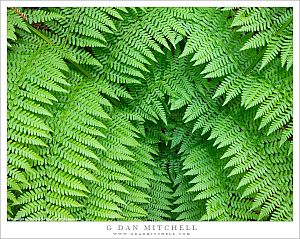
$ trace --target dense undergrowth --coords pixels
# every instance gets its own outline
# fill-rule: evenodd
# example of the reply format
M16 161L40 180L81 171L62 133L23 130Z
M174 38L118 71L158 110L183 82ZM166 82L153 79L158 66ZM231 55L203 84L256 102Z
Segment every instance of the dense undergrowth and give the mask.
M292 132L293 128L292 89L292 58L293 54L292 23L292 8L45 8L9 8L8 16L8 220L124 220L128 221L167 220L264 220L283 221L292 220Z

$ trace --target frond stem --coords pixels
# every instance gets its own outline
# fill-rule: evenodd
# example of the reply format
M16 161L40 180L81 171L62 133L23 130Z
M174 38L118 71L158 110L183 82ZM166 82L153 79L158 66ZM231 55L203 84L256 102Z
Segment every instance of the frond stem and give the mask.
M253 69L257 64L263 56L267 48L267 45L265 45L262 49L259 54L255 60L244 73L244 75L248 75ZM293 20L293 16L290 16L289 18L281 27L276 33L274 36L275 37L281 34L285 29Z

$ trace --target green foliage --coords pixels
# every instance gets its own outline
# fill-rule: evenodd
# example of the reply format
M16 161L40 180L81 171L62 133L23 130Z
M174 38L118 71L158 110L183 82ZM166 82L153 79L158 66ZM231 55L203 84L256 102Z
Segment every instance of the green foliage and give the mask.
M7 211L9 220L58 221L80 220L85 221L162 221L166 220L207 221L252 221L256 220L288 221L293 219L292 150L293 137L292 10L287 8L46 8L10 8L7 13L8 17L8 106Z
M16 29L22 29L28 32L30 31L23 20L24 17L26 20L26 16L19 11L18 9L12 10L13 9L8 9L7 14L7 34L8 46L10 46L10 45L9 41L12 40L12 41L17 40ZM17 13L19 14L16 14Z
M276 55L280 53L281 55L281 61L282 67L286 65L287 71L292 66L293 60L293 24L292 26L293 16L292 9L282 8L245 8L238 10L231 25L239 27L237 31L254 33L252 37L245 44L242 49L243 50L251 48L257 48L262 46L266 46L264 54L262 58L260 69L266 66L270 62L275 59Z

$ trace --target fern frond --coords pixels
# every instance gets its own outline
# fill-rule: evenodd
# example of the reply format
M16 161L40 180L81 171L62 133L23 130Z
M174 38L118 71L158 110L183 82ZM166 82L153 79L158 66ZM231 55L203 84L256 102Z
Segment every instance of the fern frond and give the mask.
M235 17L233 21L232 26L236 26L240 27L237 31L248 32L255 32L254 36L246 42L242 50L252 48L256 48L266 46L266 50L264 53L261 64L260 69L264 68L265 66L275 58L275 56L281 53L282 66L286 65L287 70L290 68L292 63L290 58L292 54L291 46L292 42L292 20L293 22L292 13L293 15L292 9L288 8L266 8L262 9L258 8L242 8ZM287 59L289 55L289 61Z
M293 149L293 29L291 8L133 8L80 7L72 8L8 8L8 35L7 152L7 220L48 221L170 221L174 220L195 221L288 221L293 219L293 162L291 153Z

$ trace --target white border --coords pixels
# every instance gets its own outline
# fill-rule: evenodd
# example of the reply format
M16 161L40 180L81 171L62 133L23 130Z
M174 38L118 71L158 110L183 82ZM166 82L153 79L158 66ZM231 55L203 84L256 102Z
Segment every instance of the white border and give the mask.
M105 238L118 238L105 229L107 225L117 226L117 224L128 225L137 224L142 227L146 222L135 223L123 222L33 222L7 222L6 201L6 172L7 168L6 166L7 156L6 158L7 137L6 133L7 99L6 92L7 88L6 77L7 52L6 39L6 11L7 7L27 6L28 7L40 6L45 7L50 6L57 7L70 6L75 7L112 6L118 6L181 7L195 6L198 7L222 7L237 6L246 7L250 6L265 7L294 7L294 80L293 84L294 90L294 172L294 179L294 222L188 222L147 222L147 225L152 224L157 224L172 225L176 224L187 225L196 224L198 230L185 238L290 238L299 238L299 141L299 78L299 68L296 63L299 63L299 1L189 1L108 1L20 1L2 1L1 4L1 220L1 238ZM170 236L170 238L178 238L178 236ZM166 236L160 236L160 238L169 238ZM134 238L127 235L126 238ZM141 236L134 236L137 238L141 238ZM142 236L149 239L149 236Z
M255 6L260 7L294 7L298 6L297 0L277 1L266 0L264 1L245 0L243 1L239 0L225 1L220 0L218 1L187 1L181 0L158 1L141 1L137 0L133 1L127 0L129 1L116 1L114 0L110 1L106 0L106 1L101 0L97 1L88 1L90 0L82 1L79 0L75 1L70 1L66 0L60 1L55 0L43 1L34 1L3 0L2 3L4 7L37 7L35 6L44 7L50 7L48 6L57 7L94 7L98 6L109 7L148 7L231 7L237 5L241 7L251 7Z

